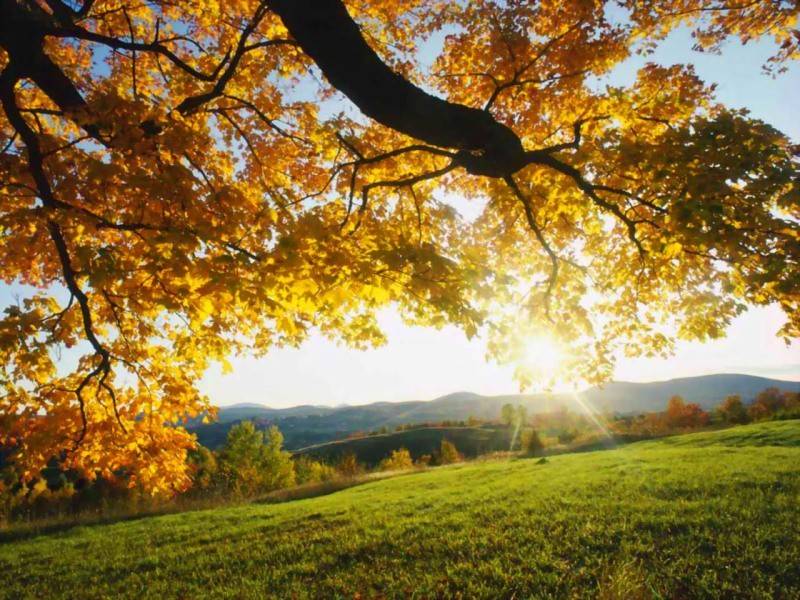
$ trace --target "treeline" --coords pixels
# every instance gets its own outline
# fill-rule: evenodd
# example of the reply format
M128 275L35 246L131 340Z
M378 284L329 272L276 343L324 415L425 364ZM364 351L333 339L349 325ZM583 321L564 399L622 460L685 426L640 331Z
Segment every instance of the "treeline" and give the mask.
M464 459L452 442L443 439L437 451L414 459L406 447L393 450L372 470L349 451L330 464L301 454L295 457L283 448L283 436L275 425L261 431L252 421L243 421L232 427L222 448L216 451L200 446L186 455L193 475L190 488L167 497L154 497L128 485L126 475L121 471L113 481L102 478L89 481L73 472L59 469L56 461L33 482L22 484L11 469L0 469L0 522L99 515L129 514L171 506L177 509L207 504L215 505L233 501L262 497L276 491L295 487L347 482L376 472L399 471L453 463Z
M764 390L758 394L753 402L746 405L738 395L727 396L717 407L708 412L695 403L687 403L679 396L674 396L669 400L666 411L624 417L617 417L611 421L610 426L614 432L624 434L638 434L648 436L665 435L702 429L712 426L729 426L767 420L790 419L800 418L800 393L782 390L772 387Z

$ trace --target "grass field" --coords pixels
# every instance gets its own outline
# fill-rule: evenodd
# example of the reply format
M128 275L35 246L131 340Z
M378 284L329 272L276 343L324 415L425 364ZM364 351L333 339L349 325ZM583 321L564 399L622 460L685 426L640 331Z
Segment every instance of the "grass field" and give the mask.
M785 421L633 444L619 449L551 457L545 465L531 459L471 463L400 476L347 489L322 497L276 504L258 504L140 519L109 525L86 526L0 545L0 595L9 598L118 598L412 597L569 598L800 598L800 421Z

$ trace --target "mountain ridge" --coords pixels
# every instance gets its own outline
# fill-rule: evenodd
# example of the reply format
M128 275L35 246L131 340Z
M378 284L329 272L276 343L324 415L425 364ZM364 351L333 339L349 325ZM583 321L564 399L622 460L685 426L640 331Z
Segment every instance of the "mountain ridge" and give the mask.
M653 382L609 382L602 386L591 387L579 394L581 402L576 401L575 394L553 393L514 394L486 396L467 391L454 392L429 400L375 403L337 407L306 404L284 408L275 408L254 403L245 403L219 408L218 422L207 424L191 423L189 429L197 434L201 444L214 448L224 443L228 429L241 420L254 420L261 429L276 424L282 431L287 449L296 449L347 437L355 432L394 428L399 425L449 421L454 422L465 421L471 417L486 420L498 419L502 405L508 403L524 405L530 414L567 408L573 411L611 412L625 414L663 410L670 396L680 395L688 402L696 402L708 411L730 394L739 394L745 402L752 400L758 392L770 386L790 391L800 391L800 382L731 373L677 378Z

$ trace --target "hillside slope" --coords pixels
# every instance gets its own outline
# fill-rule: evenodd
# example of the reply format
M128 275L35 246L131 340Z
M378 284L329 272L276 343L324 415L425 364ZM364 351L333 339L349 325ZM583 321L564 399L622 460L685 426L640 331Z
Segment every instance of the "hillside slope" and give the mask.
M796 598L800 596L800 515L796 509L800 486L800 421L745 426L731 430L629 445L615 450L551 457L546 464L524 459L456 465L367 484L322 497L273 505L257 504L136 520L112 525L85 527L0 545L0 595L9 598L169 598L404 597L414 592L421 596L576 598Z
M582 410L571 394L541 394L485 396L468 392L457 392L429 401L399 402L381 402L358 406L335 407L303 406L275 409L259 405L238 405L220 408L219 422L190 428L198 435L200 443L213 449L224 443L227 432L237 420L256 419L261 427L277 424L285 436L286 447L292 450L343 438L356 431L370 431L405 424L466 420L471 416L488 420L499 418L502 406L507 403L525 405L530 414L552 411L562 407L575 411ZM688 402L696 402L706 409L711 409L729 394L740 394L745 401L752 400L759 391L772 386L791 391L800 391L800 383L738 374L719 374L646 383L614 382L584 391L581 397L598 410L625 413L663 411L670 396L679 394Z
M359 462L372 468L398 448L406 448L415 460L424 455L432 455L440 449L442 440L446 440L454 444L459 452L467 458L472 458L492 452L509 450L513 432L507 428L461 427L426 427L421 428L326 443L301 449L295 454L308 456L334 465L344 454L353 453Z

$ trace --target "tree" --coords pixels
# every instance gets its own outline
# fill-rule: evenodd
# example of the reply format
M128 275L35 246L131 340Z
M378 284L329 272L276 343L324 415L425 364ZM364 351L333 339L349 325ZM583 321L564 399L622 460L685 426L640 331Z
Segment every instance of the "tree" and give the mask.
M717 409L720 416L725 423L732 424L743 424L749 421L748 413L739 395L729 395Z
M351 451L350 451L341 456L336 466L337 472L344 477L350 478L351 477L355 477L363 472L363 466L359 463L355 454Z
M277 426L271 426L265 433L261 459L261 487L263 491L268 491L280 489L294 485L296 480L291 453L282 449L284 438Z
M687 405L682 397L678 395L674 395L669 399L666 412L666 418L667 422L670 427L682 427L685 415Z
M698 429L707 426L710 421L710 416L708 412L702 409L700 405L696 403L688 403L685 407L682 419L682 427L690 429Z
M539 436L537 430L531 429L523 434L522 448L525 454L526 455L531 457L540 456L544 453L544 444Z
M297 482L301 484L325 482L335 478L336 474L336 470L329 465L312 459L305 455L300 455L294 462L295 471Z
M677 395L669 399L666 414L666 425L671 428L692 429L700 428L706 426L710 420L710 415L705 411L696 403L686 403L681 396Z
M187 459L191 467L192 479L192 489L199 491L207 491L213 488L217 482L219 468L217 460L213 451L199 444L195 449L191 450L188 454Z
M438 462L443 465L455 463L461 461L462 457L453 443L445 439L442 439L439 452Z
M283 436L275 425L265 432L258 430L252 421L244 421L233 426L228 433L226 444L220 452L219 466L230 488L236 493L248 496L293 485L295 481L294 467L291 458L291 454L282 450Z
M370 2L262 0L210 4L95 0L0 0L0 247L2 280L24 282L32 291L0 319L0 416L11 416L0 443L15 448L13 468L30 481L53 455L88 478L126 472L136 484L155 491L179 489L191 483L186 453L196 442L180 424L212 410L195 385L209 366L235 352L263 353L275 345L300 344L312 329L360 348L384 340L374 315L381 306L394 305L411 322L429 325L455 324L472 336L482 328L491 333L490 352L498 361L518 362L532 331L546 330L570 351L570 374L593 382L609 377L614 352L669 354L674 340L660 326L675 321L682 339L718 337L746 304L780 303L790 320L780 333L788 338L800 334L798 255L798 186L791 142L769 125L722 106L690 66L644 65L630 86L601 89L595 82L635 52L645 52L677 26L692 28L697 46L714 50L728 37L775 39L778 49L767 65L777 73L800 53L794 28L799 5L775 0L733 6L709 0L510 2L483 0L447 5L427 0ZM459 197L485 206L475 220L462 219L449 199ZM419 55L420 44L443 33L445 42L433 63ZM56 357L69 347L76 357L72 371L57 368ZM533 374L520 366L517 377L526 385Z
M400 448L396 450L393 450L390 455L382 460L379 465L379 469L382 471L386 471L407 470L413 468L413 461L409 451L405 448Z
M749 417L753 420L759 420L768 419L785 411L797 411L800 406L798 399L798 394L787 391L783 392L779 389L775 387L770 387L759 392L754 401L750 406L748 410Z
M516 415L515 413L516 422L519 427L524 427L528 421L528 412L526 407L519 403L516 408Z
M508 427L512 427L516 422L517 414L515 408L512 404L508 403L502 406L501 411L501 419L502 423Z

